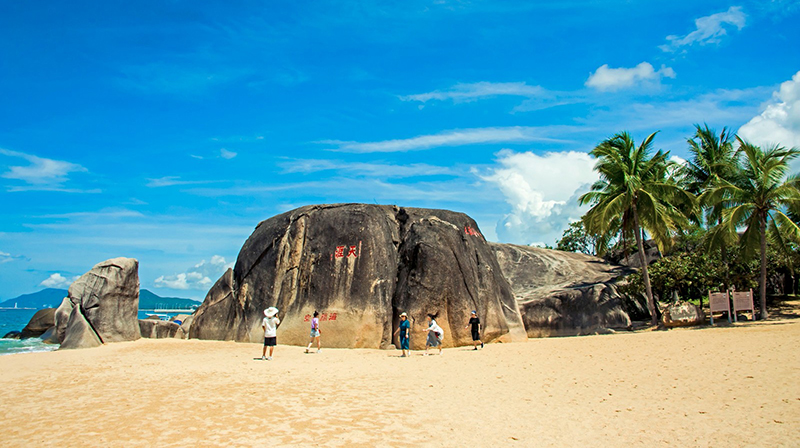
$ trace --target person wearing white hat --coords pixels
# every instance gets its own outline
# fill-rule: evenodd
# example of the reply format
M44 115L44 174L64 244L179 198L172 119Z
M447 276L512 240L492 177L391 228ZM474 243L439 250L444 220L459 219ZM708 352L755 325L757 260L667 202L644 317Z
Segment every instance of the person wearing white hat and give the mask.
M262 360L272 360L273 351L276 344L276 332L277 328L280 324L280 320L277 316L279 310L274 307L269 307L264 312L265 316L262 322L262 327L265 331L263 352L262 355ZM269 346L269 357L266 356L267 348Z

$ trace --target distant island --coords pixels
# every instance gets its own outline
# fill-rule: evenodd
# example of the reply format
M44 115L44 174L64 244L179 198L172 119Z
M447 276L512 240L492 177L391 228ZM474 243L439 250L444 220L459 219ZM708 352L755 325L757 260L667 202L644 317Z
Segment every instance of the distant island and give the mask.
M36 309L47 308L54 308L59 306L68 293L66 289L48 288L34 293L21 295L15 298L0 302L0 308L32 308ZM199 306L201 302L190 299L171 297L162 297L146 289L140 289L139 309L151 310L156 309L189 309L194 306Z
M188 309L194 306L198 306L202 303L196 300L172 297L162 297L157 295L146 289L140 289L139 305L139 309L149 310L158 309Z

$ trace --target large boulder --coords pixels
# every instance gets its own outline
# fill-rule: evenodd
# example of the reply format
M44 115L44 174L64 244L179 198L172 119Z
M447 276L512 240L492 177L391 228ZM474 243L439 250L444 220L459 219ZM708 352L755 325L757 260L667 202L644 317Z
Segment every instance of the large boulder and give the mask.
M100 343L136 340L141 337L138 322L139 285L138 272L138 261L130 258L114 258L95 265L92 269L77 280L70 286L68 296L55 312L56 335L62 343L62 348L78 348L94 346Z
M34 314L26 326L22 330L20 336L22 338L28 338L41 336L43 334L49 329L55 325L55 308L46 308L38 311Z
M492 243L493 248L503 272L511 284L529 337L563 336L589 334L616 328L628 328L631 324L630 312L645 308L643 303L619 294L615 283L618 278L631 271L621 266L610 264L601 259L583 254L507 244Z
M274 217L260 223L242 248L233 269L227 271L209 291L203 303L196 311L189 330L190 338L259 342L264 339L261 324L264 308L278 306L282 322L278 337L282 344L305 345L309 338L309 320L315 309L320 312L322 336L326 347L390 347L402 311L408 312L414 329L423 329L426 313L439 313L438 323L445 329L445 346L470 344L469 331L464 329L472 309L478 310L484 323L487 340L522 340L526 337L510 286L503 276L490 247L479 232L476 222L464 214L446 211L363 204L340 204L303 207ZM423 338L411 338L415 349L421 347Z

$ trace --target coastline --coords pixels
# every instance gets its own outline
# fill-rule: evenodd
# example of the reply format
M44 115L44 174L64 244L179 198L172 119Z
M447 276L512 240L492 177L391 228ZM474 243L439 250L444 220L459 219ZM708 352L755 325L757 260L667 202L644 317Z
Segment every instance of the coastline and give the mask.
M151 446L222 445L251 446L309 444L341 446L421 444L438 445L601 446L650 443L691 446L792 446L800 429L800 386L796 381L800 363L796 348L800 343L800 320L779 320L712 328L704 327L591 336L537 339L512 344L490 344L477 353L466 347L445 349L443 356L422 356L418 350L408 359L399 358L400 351L323 348L322 354L304 355L302 347L278 345L274 361L256 361L262 352L259 344L171 339L113 343L98 348L0 357L0 375L5 381L0 393L4 417L0 425L6 444Z

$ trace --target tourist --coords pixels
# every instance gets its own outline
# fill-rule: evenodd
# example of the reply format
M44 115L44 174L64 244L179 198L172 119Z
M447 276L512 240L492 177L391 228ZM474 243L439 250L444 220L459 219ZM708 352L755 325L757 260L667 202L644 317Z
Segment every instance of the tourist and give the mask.
M264 330L264 344L262 356L261 360L272 360L273 351L276 344L276 332L277 328L280 324L280 320L277 316L279 310L274 307L269 307L264 312L265 316L262 322L262 327ZM267 348L269 346L269 357L266 356Z
M319 320L319 313L315 309L311 323L311 330L310 335L311 339L304 353L309 353L313 343L316 341L317 347L316 353L320 353L321 349L320 337Z
M480 344L482 349L485 346L480 338L481 327L480 320L477 316L477 311L473 310L471 313L471 317L468 323L465 328L471 327L471 334L473 342L474 350L478 350L477 345Z
M410 323L406 312L402 312L400 316L400 320L399 327L395 330L394 335L399 334L400 348L401 346L402 353L401 357L409 357L409 349Z
M426 343L425 355L428 355L428 351L429 347L439 347L439 355L443 354L442 353L443 329L436 323L435 318L437 317L438 313L436 314L428 314L428 328L422 331L428 331Z

